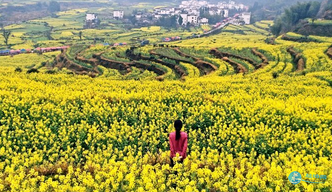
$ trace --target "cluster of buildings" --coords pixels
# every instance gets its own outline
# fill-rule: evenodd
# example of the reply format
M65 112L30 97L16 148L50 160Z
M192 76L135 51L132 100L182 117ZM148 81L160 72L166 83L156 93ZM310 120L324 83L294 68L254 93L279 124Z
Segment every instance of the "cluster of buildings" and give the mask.
M237 13L240 13L237 20L234 20L235 24L250 24L250 19L251 15L248 11L249 7L243 4L239 4L233 1L224 2L220 2L216 4L210 3L208 1L200 0L190 0L188 1L182 1L178 7L171 7L155 8L153 12L138 12L134 15L137 22L143 24L152 25L156 23L160 18L174 16L178 16L177 23L179 25L186 25L189 23L196 26L199 25L204 25L209 23L209 19L205 15L213 16L219 16L225 18L230 17L230 11ZM94 27L97 19L98 21L96 14L86 14L86 26L90 27ZM124 10L113 10L113 19L124 19ZM203 10L204 11L204 15L201 15Z
M85 28L95 28L99 25L100 21L98 17L95 13L87 13L86 16L84 27ZM120 20L124 18L124 11L122 10L114 10L113 13L112 18Z
M15 55L26 53L46 52L50 52L55 51L64 50L69 48L69 46L62 46L60 47L52 47L40 48L40 47L33 49L25 49L9 50L0 50L0 56Z
M191 0L187 1L182 1L178 8L160 8L154 10L155 17L160 17L177 15L182 17L182 23L178 23L181 25L186 25L188 22L195 25L201 25L208 24L209 22L208 18L205 18L204 15L201 15L201 11L207 12L209 16L214 16L218 15L228 19L229 15L231 9L236 12L244 12L248 11L249 7L242 4L238 4L233 1L224 2L220 2L216 4L210 3L208 1ZM247 14L240 14L240 18L249 22L245 22L246 24L250 24L250 18L251 14L245 13ZM242 18L243 15L246 18ZM249 20L248 18L247 18L249 14Z

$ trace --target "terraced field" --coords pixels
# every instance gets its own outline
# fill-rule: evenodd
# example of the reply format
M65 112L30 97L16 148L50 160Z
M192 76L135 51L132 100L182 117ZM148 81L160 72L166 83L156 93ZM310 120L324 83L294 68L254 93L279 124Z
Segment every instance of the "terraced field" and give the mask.
M260 33L253 35L236 34L231 37L222 33L214 36L184 40L180 42L162 43L140 47L142 46L123 46L119 47L105 46L100 45L87 47L82 45L73 46L62 55L67 55L67 59L84 67L91 68L95 68L93 76L102 75L102 70L98 70L99 65L109 69L117 70L125 76L131 73L132 68L139 69L142 73L146 70L151 73L155 73L155 78L159 80L202 76L225 75L240 73L246 74L267 73L290 74L294 72L298 73L303 72L321 71L331 68L330 49L331 39L327 39L310 43L285 40L281 38L276 40L277 43L273 45L267 44L263 41L264 36ZM77 47L83 48L79 52L71 51ZM234 45L229 43L232 40L236 40ZM73 69L73 72L80 74L80 72ZM193 41L196 45L189 46ZM315 51L315 55L314 53L307 50ZM210 42L204 46L205 42ZM72 69L68 65L67 68Z
M172 77L183 78L187 76L192 72L194 73L199 72L195 75L203 76L212 74L226 65L227 71L231 68L234 68L230 71L235 71L239 73L248 73L267 65L269 62L266 56L256 49L245 49L239 52L231 49L224 49L232 53L222 52L216 49L206 50L196 50L197 54L190 49L176 46L170 47L162 45L156 46L116 48L104 47L99 49L100 53L93 47L85 49L82 45L72 46L72 47L60 55L61 58L55 61L55 66L60 66L72 69L74 73L82 74L74 67L73 63L75 63L88 71L89 68L98 68L99 65L107 68L119 70L119 72L125 75L131 72L131 67L136 67L142 71L147 70L158 75L157 79L162 80L169 77L164 75L169 71L172 71ZM91 49L97 51L91 55ZM245 51L246 55L241 54ZM65 63L69 61L70 65ZM269 55L270 59L273 56Z
M332 42L331 38L326 38L312 37L320 40L316 42L305 42L294 39L277 38L274 44L266 44L264 38L268 37L259 32L256 34L229 34L226 32L214 36L184 40L176 42L164 43L155 43L152 45L143 46L127 45L115 47L111 46L78 44L74 45L54 59L51 65L45 67L49 69L68 69L77 74L85 74L94 77L100 76L106 73L110 70L119 72L113 74L117 77L115 78L126 79L139 79L143 78L163 80L166 79L184 79L187 77L231 75L238 73L248 74L266 73L290 74L294 72L309 72L327 70L331 68L331 50L330 46ZM249 27L235 26L237 30L245 30ZM130 73L135 70L135 75ZM289 34L295 36L297 34Z

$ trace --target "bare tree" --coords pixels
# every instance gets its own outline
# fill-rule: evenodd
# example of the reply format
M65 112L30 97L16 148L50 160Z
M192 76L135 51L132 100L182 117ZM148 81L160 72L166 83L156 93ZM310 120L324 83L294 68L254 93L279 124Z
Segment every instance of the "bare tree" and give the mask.
M5 39L4 42L6 45L7 47L8 45L8 41L11 34L11 31L7 30L3 28L2 31L2 35L4 38Z

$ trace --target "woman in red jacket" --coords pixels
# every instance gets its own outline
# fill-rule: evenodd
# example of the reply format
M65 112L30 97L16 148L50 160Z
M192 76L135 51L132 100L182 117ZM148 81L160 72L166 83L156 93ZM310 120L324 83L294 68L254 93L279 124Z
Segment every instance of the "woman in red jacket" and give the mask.
M171 132L169 136L170 148L170 150L171 166L175 165L174 164L172 157L176 157L177 152L179 155L181 160L179 161L183 162L187 155L186 153L187 149L187 137L188 137L186 132L182 132L181 129L183 125L181 120L177 120L174 122L174 126L176 130L175 132Z

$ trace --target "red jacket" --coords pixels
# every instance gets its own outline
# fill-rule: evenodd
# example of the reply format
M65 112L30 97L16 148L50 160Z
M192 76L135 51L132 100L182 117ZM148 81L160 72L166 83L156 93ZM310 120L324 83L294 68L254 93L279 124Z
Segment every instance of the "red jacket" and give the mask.
M176 140L176 132L171 132L169 136L170 148L171 154L170 152L170 157L172 158L176 156L176 153L179 153L179 156L182 156L183 159L185 159L187 154L186 155L187 147L187 133L183 132L180 133L181 136L179 140Z

